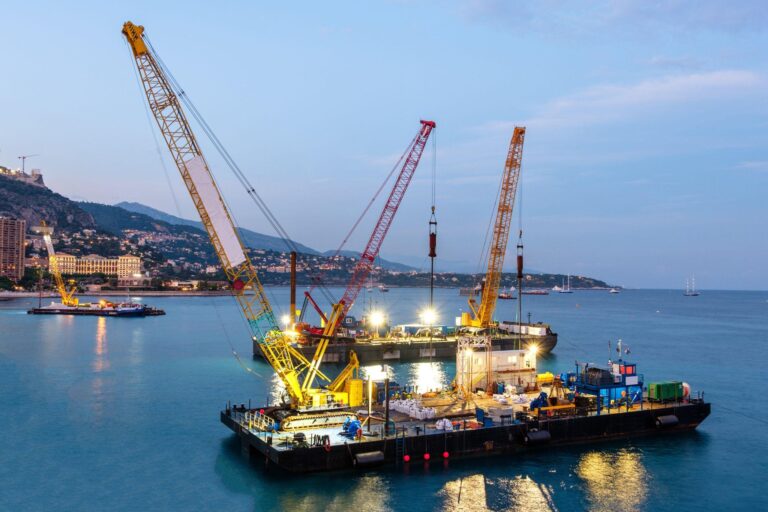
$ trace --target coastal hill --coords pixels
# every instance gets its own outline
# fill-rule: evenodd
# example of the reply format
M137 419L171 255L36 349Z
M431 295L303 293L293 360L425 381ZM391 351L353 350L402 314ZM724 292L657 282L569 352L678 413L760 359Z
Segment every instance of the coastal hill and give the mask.
M112 257L128 253L141 256L146 273L159 282L165 279L188 279L223 280L213 249L199 222L180 218L141 204L124 202L117 205L107 205L90 202L75 202L41 185L35 185L0 175L0 215L26 219L28 227L39 225L43 220L54 227L55 250L78 256L93 254ZM357 251L342 251L336 258L333 251L321 252L298 243L298 282L303 285L313 282L320 270L324 282L329 285L345 285L360 255ZM285 245L280 238L242 229L241 233L263 282L278 285L288 283L288 258ZM429 286L429 274L419 272L411 266L382 259L377 261L372 277L373 282L394 286ZM441 273L435 277L435 285L442 287L474 287L482 281L482 275L455 273ZM562 283L564 276L558 274L529 273L524 276L526 288L549 288ZM571 276L571 286L576 289L609 287L605 282L589 277ZM505 273L502 279L502 287L515 286L515 274ZM31 245L27 250L27 256L45 256L33 253Z
M132 212L142 214L157 220L163 221L169 224L180 226L190 226L203 230L202 222L178 217L145 205L135 202L121 202L114 205L115 207ZM243 241L248 247L260 249L279 251L286 251L286 244L281 238L260 233L244 228L238 228ZM294 242L298 252L316 255L321 253L316 250L299 243Z

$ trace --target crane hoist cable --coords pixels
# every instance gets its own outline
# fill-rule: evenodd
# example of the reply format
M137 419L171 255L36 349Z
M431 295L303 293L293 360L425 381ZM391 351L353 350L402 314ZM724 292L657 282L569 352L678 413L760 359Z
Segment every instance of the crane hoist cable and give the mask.
M157 53L152 45L151 41L145 34L144 38L162 70L167 77L177 96L190 112L225 163L257 207L262 213L289 251L300 252L296 244L250 181L194 104L189 96ZM321 292L331 301L332 296L325 286L319 285ZM310 279L317 277L310 271Z
M144 39L144 28L126 21L122 31L131 46L135 63L139 71L146 98L162 135L219 258L221 265L251 331L253 340L284 386L291 399L291 406L300 411L312 406L315 410L325 404L343 402L356 407L361 399L344 389L358 372L359 362L353 352L350 352L349 363L342 373L345 378L333 380L332 386L326 389L304 386L307 381L313 382L316 377L331 383L329 378L319 370L319 361L309 361L292 343L289 335L280 330L264 288L239 234L228 207L223 198L181 105L185 98L177 95L156 54ZM223 151L222 156L229 161L230 169L243 178L246 186L251 185L211 132L213 142ZM351 413L327 411L326 424L335 424L349 417ZM283 419L280 427L289 429L290 419ZM250 195L257 201L258 196L253 189ZM363 383L355 378L355 385ZM310 372L313 378L306 379Z
M469 303L472 314L462 313L462 325L485 328L492 326L507 245L509 240L509 234L514 212L514 207L522 160L523 147L525 135L525 127L515 127L510 143L505 163L493 232L493 236L488 253L488 265L485 285L482 291L480 305L476 303L474 296L470 296Z
M339 246L334 253L332 257L333 258L337 257L341 252L363 219L367 214L374 203L399 166L405 156L405 151L392 168L380 185L369 201L366 206L351 227ZM311 294L316 286L313 282L307 293ZM320 277L324 277L324 273L322 273Z
M313 365L308 376L309 380L304 382L304 386L310 386L314 365L322 360L329 341L334 338L340 324L344 319L353 305L372 270L376 258L417 168L430 135L437 125L434 121L421 120L419 130L409 145L402 166L368 241L355 266L347 286L340 300L333 305L312 359Z

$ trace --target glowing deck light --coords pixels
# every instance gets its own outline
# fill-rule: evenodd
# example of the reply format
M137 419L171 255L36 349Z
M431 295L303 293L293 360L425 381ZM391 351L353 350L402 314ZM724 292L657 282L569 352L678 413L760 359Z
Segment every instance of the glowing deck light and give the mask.
M379 311L373 311L370 315L370 322L372 326L377 328L383 324L385 319L385 317L383 313Z
M529 345L528 349L532 356L536 356L539 350L539 348L537 344L535 343L533 343Z
M427 308L422 311L420 315L422 322L427 325L435 325L438 320L438 316L435 310L431 308Z
M290 323L290 316L287 314L286 314L281 317L281 322L286 326L288 326Z

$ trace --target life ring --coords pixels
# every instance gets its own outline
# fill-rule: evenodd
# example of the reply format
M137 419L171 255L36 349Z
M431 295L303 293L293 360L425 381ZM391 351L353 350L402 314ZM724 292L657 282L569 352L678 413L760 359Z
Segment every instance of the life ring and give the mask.
M323 438L323 447L326 452L330 452L331 450L331 443L330 438L328 435L324 435Z

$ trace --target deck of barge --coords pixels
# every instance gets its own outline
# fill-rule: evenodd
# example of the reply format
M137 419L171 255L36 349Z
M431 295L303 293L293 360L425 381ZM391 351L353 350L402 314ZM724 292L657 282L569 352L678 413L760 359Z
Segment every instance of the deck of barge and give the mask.
M380 338L368 340L339 339L329 344L323 357L322 363L347 363L350 350L354 350L361 364L379 364L389 362L411 362L439 360L455 360L458 337L450 336L445 338L410 337L406 338ZM514 350L525 349L535 344L539 354L546 354L552 351L557 344L558 338L556 332L542 336L538 335L523 335L522 338L516 335L492 335L493 350ZM310 344L298 344L296 348L306 357L312 359L316 350L316 345ZM255 340L252 347L254 358L263 358L263 354Z

